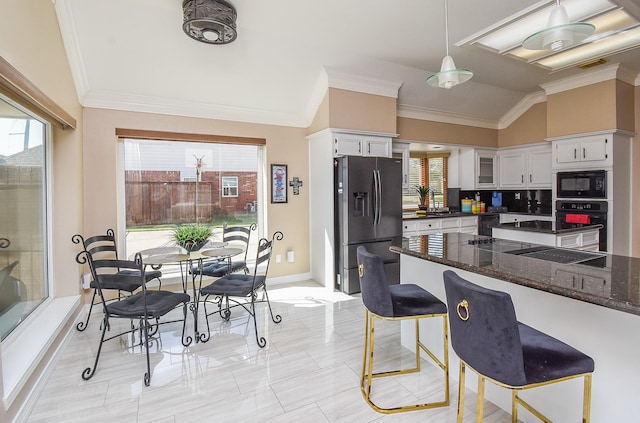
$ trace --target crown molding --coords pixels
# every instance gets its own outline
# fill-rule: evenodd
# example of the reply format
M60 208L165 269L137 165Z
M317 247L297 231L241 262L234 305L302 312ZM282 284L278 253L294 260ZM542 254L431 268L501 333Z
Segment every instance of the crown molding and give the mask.
M511 125L512 123L528 110L535 104L545 102L547 99L545 92L542 90L532 93L531 93L526 96L521 100L499 120L498 129L504 129Z
M305 128L307 125L302 116L229 106L214 105L207 103L196 102L157 97L134 95L117 92L106 92L104 93L87 93L81 101L82 107L100 108L117 110L201 118L261 124Z
M403 83L402 81L391 81L356 75L343 72L330 68L324 66L324 70L327 77L327 85L328 87L388 97L398 98L398 92Z
M305 126L308 127L312 124L314 118L325 96L328 89L328 77L327 73L323 70L320 74L317 80L306 107L304 114Z
M79 101L89 92L89 84L78 42L78 38L74 20L71 11L70 0L55 0L53 2L63 42L64 45Z
M449 112L446 112L414 106L404 105L398 105L397 112L398 117L432 121L444 123L456 124L468 126L472 126L490 129L498 129L498 122L494 120L475 117Z
M575 75L540 85L544 90L547 95L555 94L561 92L613 79L619 79L632 85L636 85L638 79L633 72L619 64L614 64L591 70L582 74Z

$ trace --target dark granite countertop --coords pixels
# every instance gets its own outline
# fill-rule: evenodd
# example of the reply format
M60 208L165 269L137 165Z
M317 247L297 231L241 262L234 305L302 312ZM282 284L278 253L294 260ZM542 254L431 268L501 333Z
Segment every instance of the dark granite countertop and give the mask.
M551 214L530 213L514 212L506 212L502 213L494 212L487 212L479 214L475 214L467 212L435 212L419 215L416 214L410 215L403 214L403 220L427 219L438 218L461 217L486 216L490 215L509 214L525 215L536 216L551 216Z
M491 243L469 244L478 240L491 240L487 237L460 233L426 235L398 239L392 243L391 251L438 263L539 290L633 314L640 315L640 258L598 253L585 253L596 256L594 260L585 261L581 263L565 264L509 253L517 250L528 249L549 249L556 248L523 242L498 239Z
M550 221L532 220L534 221L512 222L495 225L494 228L515 230L551 234L565 234L575 232L581 232L587 230L598 230L604 226L599 224L593 225L586 225L581 227L562 229L556 229L556 222Z

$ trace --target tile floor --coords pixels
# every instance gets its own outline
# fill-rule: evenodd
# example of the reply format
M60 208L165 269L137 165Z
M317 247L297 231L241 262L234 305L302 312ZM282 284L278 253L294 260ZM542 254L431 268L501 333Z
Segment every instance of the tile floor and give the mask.
M246 313L235 308L230 322L222 322L217 315L211 317L211 341L184 348L180 343L181 327L177 324L163 325L151 348L152 379L149 387L144 387L143 376L146 367L143 350L139 347L129 348L126 336L105 343L97 371L89 382L80 378L84 368L92 365L99 338L99 314L94 315L86 332L71 331L63 348L63 352L29 416L28 422L155 422L159 423L206 422L384 422L456 422L457 369L452 369L451 406L444 408L388 415L376 413L363 400L359 387L363 342L363 307L359 297L332 292L310 281L272 287L269 292L274 310L282 316L283 322L277 325L268 319L266 305L260 305L259 329L268 340L265 349L257 348L253 328ZM442 397L442 377L439 368L426 364L420 374L407 375L391 380L379 380L374 392L381 404ZM413 355L399 345L399 326L394 321L376 324L376 369L380 370L393 361L411 367ZM485 406L485 423L511 422L508 414L487 402ZM465 422L474 422L475 395L467 390Z

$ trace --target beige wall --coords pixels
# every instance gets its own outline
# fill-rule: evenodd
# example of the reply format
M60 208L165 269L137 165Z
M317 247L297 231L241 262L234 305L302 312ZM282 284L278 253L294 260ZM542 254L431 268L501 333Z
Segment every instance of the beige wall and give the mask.
M510 125L506 128L499 130L498 135L498 147L508 147L540 142L544 141L547 135L547 103L543 102L535 104L531 107Z
M637 126L634 121L636 114L634 111L639 109L634 109L634 87L631 85L616 79L616 123L617 121L616 129L633 132Z
M327 92L324 97L323 100L317 110L312 123L307 129L307 135L309 135L330 127L329 118L329 92Z
M328 93L329 103L329 124L330 128L346 129L366 131L386 133L396 133L396 99L390 97L361 93L333 88L330 88Z
M84 182L85 186L84 207L85 218L84 233L100 233L110 227L116 227L118 215L116 141L115 129L119 128L248 137L266 139L266 164L288 164L288 180L296 176L306 183L308 174L308 148L305 129L165 115L86 108L84 112ZM282 263L271 262L270 276L294 275L309 272L309 257L308 253L309 239L309 190L303 185L298 196L292 195L292 189L288 188L288 204L271 204L267 193L267 224L269 233L279 230L284 233L284 239L276 245L275 254L283 254ZM295 250L295 263L288 263L284 257L288 249Z
M487 147L498 147L498 130L462 125L429 121L409 118L398 117L397 122L398 138L405 140L430 142L444 144L454 144L469 145Z
M617 125L616 104L616 79L602 82L558 93L547 96L547 136L551 138L569 135L615 129Z
M50 204L53 210L53 287L55 296L77 295L79 291L79 270L74 261L76 250L70 240L72 235L82 230L82 171L81 109L72 79L52 2L39 0L2 1L3 22L0 26L0 55L50 98L77 120L78 130L54 128L52 148L53 197ZM0 405L0 421L10 421L15 415L25 398L24 391L7 411ZM36 370L34 378L40 374ZM2 390L0 383L0 395Z

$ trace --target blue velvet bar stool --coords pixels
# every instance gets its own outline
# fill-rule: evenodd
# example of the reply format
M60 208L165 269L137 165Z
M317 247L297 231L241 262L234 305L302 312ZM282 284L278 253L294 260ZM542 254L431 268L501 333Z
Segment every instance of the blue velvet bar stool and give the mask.
M460 359L459 397L457 422L462 422L463 417L465 384L464 379L466 366L478 374L478 391L476 421L482 423L484 398L484 379L488 380L499 386L510 389L512 394L512 422L518 422L518 404L522 406L543 422L551 421L519 396L519 391L577 378L584 378L583 407L583 422L590 422L591 385L594 368L593 359L574 348L546 334L517 321L511 297L508 293L488 289L469 282L448 269L443 275L450 321L452 347Z
M389 285L384 270L382 258L368 252L365 247L361 246L356 249L362 298L365 308L365 340L361 382L361 391L368 404L375 410L382 413L393 413L447 406L449 405L449 377L447 308L445 304L427 291L414 284ZM410 373L420 372L421 366L420 351L424 351L444 372L444 399L438 402L406 405L389 408L384 408L377 405L371 400L371 394L373 379ZM415 321L416 338L415 353L415 367L391 371L374 373L374 327L375 319L394 321L411 319ZM419 332L419 322L421 318L441 317L443 322L443 362L420 341Z

